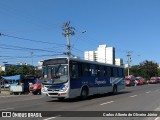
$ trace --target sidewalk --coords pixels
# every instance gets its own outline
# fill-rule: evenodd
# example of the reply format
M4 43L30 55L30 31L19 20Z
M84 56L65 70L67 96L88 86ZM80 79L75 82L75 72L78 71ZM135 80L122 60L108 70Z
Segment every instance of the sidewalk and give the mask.
M31 93L27 93L17 94L19 93L15 94L10 94L10 91L3 91L3 89L0 93L0 96L4 96L13 95L26 95L30 96L34 94Z
M1 91L0 94L0 96L9 95L10 95L10 91Z

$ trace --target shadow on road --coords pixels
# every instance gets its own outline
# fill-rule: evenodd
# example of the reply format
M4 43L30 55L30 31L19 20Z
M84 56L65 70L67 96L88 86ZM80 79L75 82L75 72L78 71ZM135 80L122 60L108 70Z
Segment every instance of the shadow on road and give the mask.
M89 96L88 98L84 100L80 99L80 97L67 99L60 100L56 99L47 101L45 102L77 102L90 100L98 98L108 97L111 96L116 96L111 93L107 93L105 94L98 94ZM120 92L119 92L115 95L118 95L130 93L129 91L122 91Z

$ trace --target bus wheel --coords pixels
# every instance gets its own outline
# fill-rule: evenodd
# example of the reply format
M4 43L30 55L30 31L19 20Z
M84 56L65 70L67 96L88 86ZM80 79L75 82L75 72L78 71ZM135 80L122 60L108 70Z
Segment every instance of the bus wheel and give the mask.
M38 90L38 94L41 95L41 90L42 89Z
M81 96L80 96L82 100L87 99L88 95L88 91L87 88L83 88L81 92Z
M114 95L117 94L118 90L117 92L117 86L115 85L114 84L113 90L112 94L113 92Z

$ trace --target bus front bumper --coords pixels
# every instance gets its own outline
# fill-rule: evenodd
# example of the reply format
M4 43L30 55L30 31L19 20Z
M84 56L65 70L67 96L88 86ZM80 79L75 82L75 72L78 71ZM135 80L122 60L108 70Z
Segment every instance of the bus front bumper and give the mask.
M68 98L68 93L66 92L46 92L46 96L58 98Z

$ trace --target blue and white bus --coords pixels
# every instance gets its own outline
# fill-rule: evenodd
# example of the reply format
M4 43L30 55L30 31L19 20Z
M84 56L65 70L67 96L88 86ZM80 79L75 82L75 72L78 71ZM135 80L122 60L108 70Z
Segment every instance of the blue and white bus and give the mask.
M45 60L43 62L43 78L44 82L42 83L42 87L41 91L43 95L44 94L48 96L53 97L60 99L69 98L74 98L79 96L83 99L86 99L88 95L101 94L111 92L116 93L120 90L125 88L124 73L124 67L120 66L113 65L96 62L78 59L76 58L69 58L65 57L63 58L56 58Z

